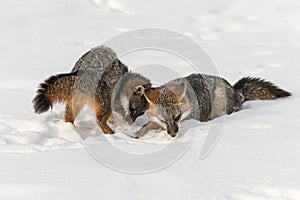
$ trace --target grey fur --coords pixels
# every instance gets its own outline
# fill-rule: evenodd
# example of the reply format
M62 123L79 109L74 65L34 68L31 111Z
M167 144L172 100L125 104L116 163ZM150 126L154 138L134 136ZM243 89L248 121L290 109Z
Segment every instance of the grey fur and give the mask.
M232 113L240 110L243 101L243 97L240 93L236 92L230 84L224 79L220 77L203 74L191 74L185 78L191 86L196 96L199 108L199 117L191 116L192 118L197 119L201 121L207 121L216 117Z
M104 71L103 70L106 68L111 65L112 61L118 59L116 53L110 48L102 45L97 47L96 47L85 53L75 64L75 65L71 71L72 72L80 70L92 69L93 68Z

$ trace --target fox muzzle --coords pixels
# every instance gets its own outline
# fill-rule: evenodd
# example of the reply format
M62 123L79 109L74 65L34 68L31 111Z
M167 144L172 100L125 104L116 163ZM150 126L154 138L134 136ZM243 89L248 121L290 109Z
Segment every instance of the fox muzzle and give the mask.
M175 122L167 122L167 131L170 136L175 137L177 134L179 127L178 129L178 124Z

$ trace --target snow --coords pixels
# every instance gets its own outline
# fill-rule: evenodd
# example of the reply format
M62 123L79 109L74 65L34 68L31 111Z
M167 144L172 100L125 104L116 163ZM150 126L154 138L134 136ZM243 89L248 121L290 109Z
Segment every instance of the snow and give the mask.
M164 1L110 0L29 0L25 1L1 0L0 65L0 199L173 199L228 199L232 200L245 199L291 199L296 200L300 199L300 134L299 82L300 44L300 3L296 0L286 1L282 0L248 1L227 0L211 1ZM35 94L38 84L50 75L69 71L80 56L88 50L123 32L144 27L159 27L177 31L189 37L205 49L216 65L220 75L232 83L245 76L255 76L267 79L294 94L290 98L271 101L254 101L245 103L242 111L214 120L210 123L201 123L190 120L182 124L182 129L190 129L174 140L166 136L164 132L152 133L140 140L134 140L120 132L112 136L105 136L99 132L91 111L86 109L79 115L75 126L63 121L64 106L56 105L53 110L41 115L34 114L31 102ZM123 152L145 153L158 152L167 146L170 151L186 151L178 157L151 163L147 163L150 173L135 174L122 172L135 167L144 169L145 165L125 157L116 163L110 163L110 167L90 155L89 151L103 150L104 159L109 162L118 157L115 152L111 152L110 144ZM183 63L179 60L170 60L170 57L140 52L120 58L138 72L141 66L149 63L143 59L155 60L157 64L177 66ZM207 157L200 159L200 153L209 128L214 124L223 123L222 134L215 147ZM152 72L148 76L158 82L162 80ZM131 131L135 130L144 122L142 117ZM196 136L193 130L188 127L200 126ZM100 149L85 149L96 146ZM170 80L176 74L169 74ZM165 162L165 169L160 167ZM184 72L181 68L176 72Z

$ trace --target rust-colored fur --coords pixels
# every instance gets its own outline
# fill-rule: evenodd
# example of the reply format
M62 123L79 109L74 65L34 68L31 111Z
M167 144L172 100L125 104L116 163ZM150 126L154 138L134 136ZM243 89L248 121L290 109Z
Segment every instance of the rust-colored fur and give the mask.
M147 98L151 101L148 101L153 103L151 104L155 104L159 101L158 100L160 93L160 88L152 88L150 89L145 91L147 95Z

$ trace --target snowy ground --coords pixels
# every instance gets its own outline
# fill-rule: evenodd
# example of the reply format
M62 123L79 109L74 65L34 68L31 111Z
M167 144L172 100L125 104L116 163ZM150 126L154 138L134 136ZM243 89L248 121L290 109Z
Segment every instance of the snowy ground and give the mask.
M300 3L296 0L267 0L239 1L235 0L205 1L174 1L103 0L29 0L25 1L1 0L0 65L0 199L156 199L248 199L300 200L300 136L299 79L298 75L300 59ZM293 93L293 97L272 101L259 101L247 102L242 111L226 117L220 140L210 155L203 160L199 160L199 153L204 139L203 135L198 135L190 149L174 164L164 169L151 173L136 175L115 171L101 164L88 154L83 146L74 126L63 121L63 106L59 105L49 112L38 116L33 113L31 102L39 83L52 74L69 71L80 56L89 49L122 32L142 27L157 27L175 30L188 36L204 47L215 63L221 75L233 84L240 77L252 75L268 79ZM90 111L86 110L77 121L77 127L88 127L92 133L97 130ZM131 144L131 140L119 134L110 137L101 135L97 138L104 143L109 139L121 144ZM156 140L143 142L146 148L160 148L165 144ZM177 139L180 146L188 136L184 135ZM209 127L209 123L201 123L201 127L204 131ZM141 60L137 59L132 61L140 64ZM84 140L94 139L89 137Z

